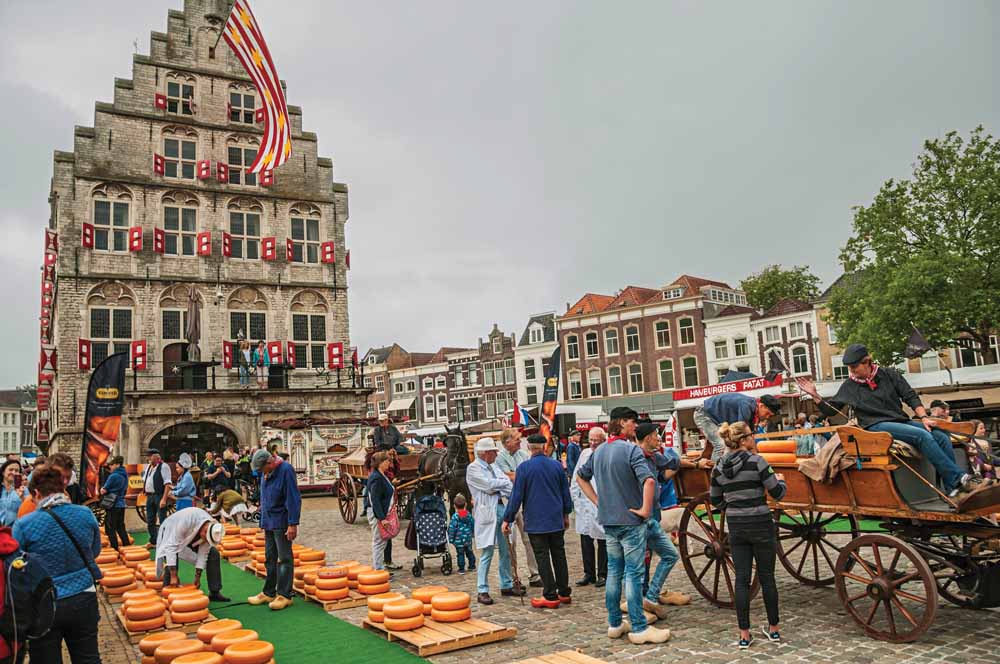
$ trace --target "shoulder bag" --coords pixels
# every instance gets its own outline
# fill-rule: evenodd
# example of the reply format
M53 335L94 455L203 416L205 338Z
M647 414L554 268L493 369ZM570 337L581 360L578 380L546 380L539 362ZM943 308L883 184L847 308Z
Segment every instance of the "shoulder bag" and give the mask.
M45 508L44 512L53 518L69 539L73 545L82 561L96 584L103 575L99 571L95 573L94 563L88 559L85 555L82 547L65 524L51 508Z

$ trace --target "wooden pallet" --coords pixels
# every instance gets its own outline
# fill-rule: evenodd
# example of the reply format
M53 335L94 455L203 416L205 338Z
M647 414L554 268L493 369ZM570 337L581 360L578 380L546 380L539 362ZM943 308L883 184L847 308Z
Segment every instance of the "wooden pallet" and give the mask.
M348 597L340 600L326 601L322 601L313 596L307 595L303 595L307 601L314 602L321 605L326 612L341 610L363 606L367 606L367 596L351 590Z
M517 633L517 629L505 627L473 618L464 621L448 623L441 623L425 617L424 626L415 630L407 631L389 631L381 624L364 619L363 624L366 628L385 634L389 641L402 641L415 647L419 656L424 657L513 638Z
M603 664L604 660L597 659L572 650L565 650L547 655L534 657L516 662L512 664Z
M230 558L222 557L223 560L227 562L232 563L242 562L250 560L251 556L249 554L245 554L241 556L228 557Z
M168 614L165 630L180 631L186 634L194 634L204 624L218 620L215 616L210 613L203 621L180 624L173 623Z
M164 631L180 631L186 634L194 634L202 624L216 620L216 618L210 613L206 619L197 622L182 624L176 624L171 621L168 613L166 624L163 627L152 630L138 632L134 632L128 629L122 610L118 609L115 613L117 619L122 628L126 633L130 642L134 644L139 642L146 636L153 633Z

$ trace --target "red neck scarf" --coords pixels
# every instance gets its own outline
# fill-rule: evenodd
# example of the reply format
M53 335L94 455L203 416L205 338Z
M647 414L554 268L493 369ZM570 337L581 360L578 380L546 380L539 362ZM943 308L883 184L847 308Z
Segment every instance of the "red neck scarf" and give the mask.
M879 365L872 363L872 374L866 379L857 378L853 373L849 374L850 379L856 383L867 384L871 390L875 390L877 386L875 379L878 373Z

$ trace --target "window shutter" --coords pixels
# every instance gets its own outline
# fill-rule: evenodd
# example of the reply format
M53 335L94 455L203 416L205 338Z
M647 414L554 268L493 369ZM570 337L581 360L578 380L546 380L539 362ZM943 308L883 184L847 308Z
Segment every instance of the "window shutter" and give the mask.
M281 363L282 359L282 342L278 341L272 341L267 343L267 351L272 364Z
M56 278L55 273L55 269L54 265L45 265L43 271L43 281L55 282Z
M321 244L321 262L326 264L335 262L335 251L334 242L330 241Z
M358 356L357 349L355 346L352 351L352 366L357 369L358 363Z
M348 250L345 255L345 260L346 268L349 269L351 268L350 254L350 250Z
M165 171L164 156L154 153L153 158L153 170L155 174L162 176L164 175Z
M233 364L233 346L232 342L227 341L223 341L223 367L227 369L232 368Z
M294 256L294 244L292 238L286 238L286 262L293 262Z
M137 370L145 370L147 367L147 346L145 340L136 340L131 342L131 367Z
M54 231L50 230L46 230L45 245L45 250L48 251L58 252L58 233Z
M211 231L206 231L197 234L197 250L199 256L212 256L211 237Z
M129 242L129 252L138 252L142 251L143 241L143 230L141 226L130 227L128 234Z
M82 234L81 243L83 247L93 249L94 245L94 225L84 222L82 225Z
M223 162L216 162L216 179L220 182L224 183L228 182L228 165Z
M270 261L276 258L276 237L264 237L262 240L262 259Z
M57 255L52 252L46 252L44 258L44 266L51 267L55 265L57 261Z
M211 167L211 160L199 160L197 163L197 176L199 180L206 180L212 178Z
M329 369L338 369L343 368L344 364L343 351L343 343L339 342L327 344L327 361Z
M288 363L291 367L295 367L296 363L296 348L294 342L288 340L287 347Z
M167 107L167 99L166 95L157 92L154 96L154 107L158 109L165 110Z
M48 281L42 283L42 292L43 296L51 296L54 286L52 282Z
M231 122L232 103L227 102L226 107L226 120L227 122Z
M165 254L165 232L163 229L154 227L153 232L153 249L154 253L161 254Z
M222 231L222 255L225 257L231 257L231 236L228 232Z
M260 182L261 186L265 187L269 187L273 185L274 181L274 175L273 170L263 170L260 175Z
M260 123L265 122L266 112L265 107L262 107L255 110L255 122Z
M78 369L81 371L89 371L91 367L91 344L90 340L80 338L78 341Z

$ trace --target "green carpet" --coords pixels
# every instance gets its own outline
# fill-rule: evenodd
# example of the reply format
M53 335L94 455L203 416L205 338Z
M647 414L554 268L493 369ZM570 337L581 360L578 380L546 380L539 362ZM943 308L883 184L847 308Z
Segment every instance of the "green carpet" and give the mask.
M277 613L265 607L247 605L246 598L261 592L263 580L224 561L221 566L224 595L233 599L231 604L213 603L209 606L211 613L218 618L231 618L241 621L245 628L256 630L262 639L274 644L276 651L275 660L277 664L311 664L320 662L342 664L390 664L423 660L396 644L391 644L383 638L325 612L318 604L296 597L292 606ZM183 562L179 571L182 583L190 583L193 578L193 567ZM148 540L147 533L134 532L136 544L145 544ZM207 593L207 576L202 576L202 588Z

